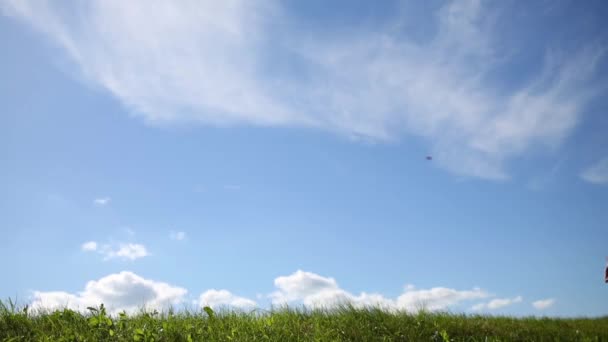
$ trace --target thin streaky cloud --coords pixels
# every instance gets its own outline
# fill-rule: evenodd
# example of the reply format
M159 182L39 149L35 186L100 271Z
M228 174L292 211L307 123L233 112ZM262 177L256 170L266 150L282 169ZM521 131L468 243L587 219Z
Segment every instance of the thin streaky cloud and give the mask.
M580 174L581 178L587 182L594 184L601 185L608 185L608 156L598 161L589 167Z
M580 120L588 102L599 94L593 76L605 53L605 49L585 45L575 52L554 53L549 46L541 68L531 73L523 85L507 89L493 82L490 75L510 60L503 58L495 27L488 14L489 6L480 1L449 1L435 14L435 36L425 43L409 40L385 28L365 31L354 29L346 34L335 32L311 33L304 37L286 24L293 15L278 1L196 1L160 2L153 6L136 1L97 0L73 6L78 19L66 16L59 3L7 0L2 7L4 12L29 24L60 45L88 81L100 86L117 98L135 115L150 123L189 122L223 126L234 124L273 126L301 126L325 130L350 137L391 142L410 135L427 139L437 164L456 174L499 180L509 178L508 162L532 149L558 147ZM265 72L275 59L287 54L294 57L305 77L288 68ZM284 28L279 35L272 27L280 24ZM267 50L272 41L273 51Z

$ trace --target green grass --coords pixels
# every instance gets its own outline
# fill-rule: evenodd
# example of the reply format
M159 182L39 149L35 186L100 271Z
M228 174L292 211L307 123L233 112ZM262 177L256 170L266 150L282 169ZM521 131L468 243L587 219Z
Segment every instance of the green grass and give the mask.
M49 312L31 312L26 308L18 308L10 302L0 303L0 341L7 341L608 341L608 317L598 318L520 318L421 312L416 314L400 313L391 313L378 309L357 309L347 306L334 310L279 309L271 311L236 312L232 311L215 312L208 308L196 312L186 311L160 313L154 312L144 312L134 315L119 314L111 317L107 315L105 308L91 308L86 315L68 309Z

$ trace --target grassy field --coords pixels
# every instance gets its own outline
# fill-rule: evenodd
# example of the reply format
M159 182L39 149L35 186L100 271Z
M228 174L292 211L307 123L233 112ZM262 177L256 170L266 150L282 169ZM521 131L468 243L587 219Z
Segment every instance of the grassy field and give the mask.
M0 303L0 340L5 341L608 341L608 317L567 319L547 318L517 318L420 312L416 314L400 313L391 313L377 309L358 309L347 307L330 311L294 309L283 309L272 311L256 311L247 313L230 311L215 312L209 308L195 312L142 313L135 315L120 314L115 316L109 316L104 308L89 308L89 312L84 314L69 310L31 313L27 308L17 308L10 303Z

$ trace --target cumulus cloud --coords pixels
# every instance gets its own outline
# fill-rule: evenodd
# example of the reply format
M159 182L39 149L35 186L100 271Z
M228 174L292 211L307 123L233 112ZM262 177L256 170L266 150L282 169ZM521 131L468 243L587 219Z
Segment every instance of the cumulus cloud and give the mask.
M171 231L169 235L170 239L180 241L185 239L186 237L186 233L182 231Z
M513 298L497 298L490 301L486 303L481 303L474 305L471 309L476 311L487 310L494 310L515 304L516 303L521 303L522 299L521 295Z
M131 243L119 245L117 249L107 248L102 251L106 259L122 258L123 259L133 260L144 257L150 255L144 245Z
M242 124L309 127L377 141L394 141L405 135L414 135L428 140L437 163L455 173L493 179L507 179L506 162L534 147L558 145L577 123L588 101L596 94L592 83L594 72L604 52L593 48L583 48L567 56L548 52L542 68L531 74L523 85L507 88L491 78L495 71L509 62L496 39L494 25L488 22L487 8L479 0L449 1L435 14L435 35L424 42L410 40L386 27L366 31L353 27L346 35L324 30L317 34L312 31L305 36L288 26L292 14L277 1L250 1L246 0L157 2L152 4L135 1L99 0L71 4L30 0L7 0L2 7L5 13L29 23L60 45L89 81L100 86L119 99L136 115L154 123L191 121L214 125Z
M430 289L423 289L419 290L413 289L406 289L405 293L397 298L397 307L401 309L412 310L422 307L429 310L442 310L454 305L458 304L463 301L467 301L489 297L490 295L486 292L478 288L474 288L471 290L457 290L449 288L439 287L435 287Z
M83 243L81 247L83 251L96 251L97 249L97 243L94 241L90 241Z
M417 289L411 285L406 286L403 293L395 299L387 298L380 294L362 292L357 296L339 287L335 279L321 276L314 273L299 270L292 274L276 278L274 283L277 290L270 295L273 304L278 305L301 303L308 307L320 307L329 308L348 303L358 307L365 307L369 306L385 308L391 310L397 310L415 311L423 308L429 310L442 310L465 301L484 298L490 295L477 287L471 290L458 290L442 287L436 287L429 289Z
M101 197L103 198L98 198L94 199L94 204L98 206L104 206L110 203L111 199L112 198L106 197Z
M34 291L31 305L32 309L43 309L48 310L68 308L85 312L88 306L96 307L103 303L111 313L117 313L123 310L133 313L143 308L161 310L182 303L187 291L182 288L165 283L147 279L128 271L108 275L100 279L87 282L83 291L76 293L71 293L60 291L49 292L41 291Z
M608 157L603 159L602 159L597 162L585 170L581 174L581 178L586 181L591 183L604 185L608 184Z
M144 245L135 243L105 244L99 247L96 241L90 241L85 243L81 246L82 250L88 252L96 252L102 255L104 260L116 259L133 260L145 257L150 255L148 251Z
M290 275L276 277L274 281L275 291L266 296L271 299L273 305L303 306L310 308L320 308L331 309L343 304L349 304L359 308L368 307L376 307L391 311L400 310L413 312L423 309L432 311L449 309L466 302L494 296L478 288L467 290L460 290L444 287L435 287L428 289L418 289L412 285L406 285L402 293L395 298L388 298L381 294L364 292L353 294L341 288L333 278L299 270ZM187 291L180 287L161 282L145 279L131 272L124 271L120 273L112 274L95 281L89 281L82 292L74 293L59 291L34 291L31 307L38 309L53 309L66 307L78 310L85 310L87 306L97 306L102 303L115 312L123 310L133 312L143 307L150 308L165 308L170 305L176 305L184 302ZM249 298L238 296L225 289L210 289L200 294L195 302L201 307L209 306L214 308L251 309L258 307L257 302ZM519 296L514 298L496 299L474 306L475 310L488 309L492 310L523 301ZM543 309L553 304L553 298L534 302L536 308ZM262 299L264 295L259 295L257 299Z
M257 303L253 300L242 297L237 296L226 290L219 290L211 289L201 294L198 302L201 307L209 306L215 309L217 308L226 307L242 309L250 309L256 307Z
M542 310L546 309L554 305L555 304L555 300L551 298L547 299L539 300L533 302L532 304L535 309Z

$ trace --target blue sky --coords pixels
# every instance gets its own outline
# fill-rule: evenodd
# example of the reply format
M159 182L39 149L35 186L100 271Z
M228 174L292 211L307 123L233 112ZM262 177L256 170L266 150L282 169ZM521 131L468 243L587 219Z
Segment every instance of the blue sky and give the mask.
M69 306L80 309L103 301L115 311L147 307L223 305L247 309L275 304L331 306L340 301L404 310L429 309L516 315L594 316L607 314L608 288L602 279L608 247L608 117L606 113L607 39L605 19L608 9L603 1L502 1L382 1L225 1L127 2L119 1L61 2L4 0L0 2L0 162L0 225L4 238L0 252L3 273L0 294L39 307Z

